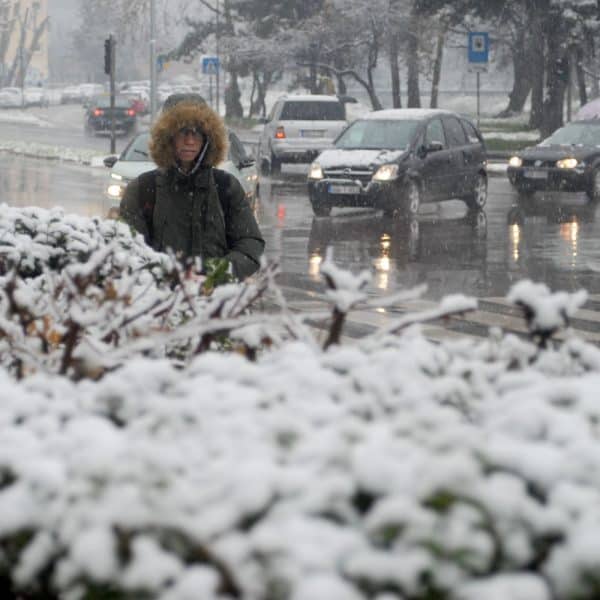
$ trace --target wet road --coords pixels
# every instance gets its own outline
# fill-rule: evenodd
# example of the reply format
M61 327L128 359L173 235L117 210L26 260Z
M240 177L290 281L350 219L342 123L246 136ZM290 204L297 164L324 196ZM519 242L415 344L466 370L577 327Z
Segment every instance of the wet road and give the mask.
M319 275L319 265L329 245L333 248L335 263L356 272L366 268L374 274L371 293L375 295L424 283L428 285L427 299L437 299L449 293L463 293L480 297L503 296L514 282L526 277L547 283L551 289L573 290L583 287L592 293L600 293L600 220L595 206L591 206L581 197L555 203L542 199L526 211L516 207L516 197L504 176L491 178L489 203L485 211L471 216L459 201L423 206L417 221L410 224L391 220L369 210L335 209L330 217L313 218L305 187L305 180L301 170L273 181L261 179L261 197L257 207L257 215L267 242L267 255L281 262L282 272L280 280L289 298L300 297L311 291L322 292L324 288ZM102 193L109 171L50 161L1 154L0 201L13 205L62 206L68 211L86 215L105 215L109 206Z
M334 209L331 217L313 218L302 177L271 182L263 180L259 215L266 236L270 253L282 257L282 282L296 289L322 289L317 268L328 246L333 248L335 263L355 271L367 269L374 273L373 294L427 283L427 298L438 299L449 293L463 293L481 297L505 295L512 284L524 277L544 282L552 289L574 290L583 287L594 293L600 292L600 223L595 206L589 206L584 196L557 199L541 198L525 209L517 207L517 198L505 177L490 178L490 195L486 210L474 215L468 214L462 202L456 201L423 206L417 221L409 224L392 220L372 211L351 209Z

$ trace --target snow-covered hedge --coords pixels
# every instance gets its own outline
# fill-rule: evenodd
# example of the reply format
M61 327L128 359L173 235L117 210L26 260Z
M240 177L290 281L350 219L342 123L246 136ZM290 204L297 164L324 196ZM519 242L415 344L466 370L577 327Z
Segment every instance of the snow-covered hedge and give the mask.
M325 351L309 340L279 341L275 350L258 353L254 363L237 354L207 351L179 364L134 353L96 381L59 376L45 365L18 382L7 370L0 370L0 598L54 599L203 600L234 598L257 600L598 600L600 589L600 349L573 338L555 348L547 339L585 299L585 294L556 295L526 282L513 288L510 298L524 309L536 343L494 333L486 340L432 344L410 323L470 307L467 299L448 299L439 310L405 317L378 334L344 347L337 343L344 315L362 296L367 275L351 277L326 261L324 269L334 307L332 328ZM261 337L274 322L246 324L240 338ZM33 285L40 277L18 280Z

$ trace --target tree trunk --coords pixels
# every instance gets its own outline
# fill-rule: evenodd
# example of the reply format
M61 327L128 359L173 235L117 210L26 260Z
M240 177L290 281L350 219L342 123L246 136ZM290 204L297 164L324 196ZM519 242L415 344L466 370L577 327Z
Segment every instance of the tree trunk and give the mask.
M392 90L392 104L393 108L402 108L400 81L398 47L398 35L394 32L390 32L390 44L389 48L390 60L390 70Z
M542 127L545 76L545 54L548 50L544 39L543 22L543 10L538 3L534 8L531 22L532 36L532 40L537 40L539 47L537 51L533 51L530 58L532 66L532 78L531 109L529 125L531 129L538 129Z
M445 30L441 29L438 34L437 40L436 53L433 69L430 104L430 108L438 108L438 104L439 86L441 77L443 54L445 39Z
M239 88L237 76L237 72L234 68L230 68L229 73L230 80L228 85L225 89L224 99L226 111L225 116L229 118L243 118L243 108L240 100L241 94Z
M569 59L565 47L559 16L554 12L548 16L545 32L548 43L548 50L546 70L547 76L545 97L543 107L543 116L541 128L542 137L546 137L564 124L563 115L564 97L568 80Z
M418 53L419 45L419 29L418 20L414 13L411 17L410 26L408 34L407 49L407 64L408 68L407 79L407 94L408 92L407 104L408 108L421 108L419 84L419 57Z
M497 116L502 118L521 113L533 85L533 66L532 61L534 52L539 52L538 48L533 48L529 36L529 32L525 27L518 31L516 39L512 49L512 58L514 75L513 80L513 86L509 98L508 106L500 113Z
M582 106L588 102L585 73L583 64L584 56L583 48L579 46L574 50L575 60L575 66L580 104Z

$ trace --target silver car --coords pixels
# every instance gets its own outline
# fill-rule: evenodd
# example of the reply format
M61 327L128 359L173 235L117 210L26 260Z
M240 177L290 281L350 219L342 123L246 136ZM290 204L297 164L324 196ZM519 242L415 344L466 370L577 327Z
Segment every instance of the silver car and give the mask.
M109 202L107 215L112 218L118 216L120 202L127 184L141 174L156 168L156 164L150 159L149 146L150 133L146 131L135 136L119 156L112 155L104 159L105 166L111 169L109 180L105 187L105 196ZM246 193L246 198L253 207L259 192L259 181L254 159L248 156L243 144L234 132L228 130L228 158L219 167L235 176L240 182Z
M280 173L282 163L310 163L322 151L333 147L333 142L347 125L345 106L336 96L324 95L284 95L276 101L268 117L264 121L264 128L259 139L258 152L258 162L263 173Z

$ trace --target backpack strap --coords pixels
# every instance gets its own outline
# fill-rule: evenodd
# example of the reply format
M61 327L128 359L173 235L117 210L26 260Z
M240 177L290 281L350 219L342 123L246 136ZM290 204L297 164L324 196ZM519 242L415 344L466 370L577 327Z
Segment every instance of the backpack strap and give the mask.
M139 193L138 197L139 203L147 228L149 239L147 242L151 242L153 238L153 215L156 202L156 179L158 172L157 168L154 170L142 173L139 177Z

